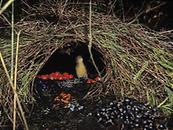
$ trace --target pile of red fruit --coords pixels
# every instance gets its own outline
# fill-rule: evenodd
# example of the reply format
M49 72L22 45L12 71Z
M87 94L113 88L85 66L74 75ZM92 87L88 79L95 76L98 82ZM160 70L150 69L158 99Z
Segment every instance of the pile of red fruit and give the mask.
M35 77L40 78L46 80L50 80L48 79L53 80L62 80L71 79L75 77L71 74L66 73L66 72L62 74L59 72L54 72L50 74L38 75Z
M89 84L95 83L96 81L100 81L102 79L98 76L94 79L88 79L87 82Z
M66 72L65 71L62 75L60 72L54 72L50 74L38 75L35 77L45 80L63 80L72 79L75 77L73 75ZM98 76L94 79L88 79L86 82L86 83L91 84L97 82L95 81L99 81L102 79Z

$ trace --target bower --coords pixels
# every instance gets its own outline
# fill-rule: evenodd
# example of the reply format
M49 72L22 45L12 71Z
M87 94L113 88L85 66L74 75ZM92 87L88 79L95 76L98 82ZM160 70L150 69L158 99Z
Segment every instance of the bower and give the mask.
M59 48L53 52L53 53L44 64L43 66L38 73L38 75L47 74L49 74L53 72L58 72L62 73L66 72L70 74L72 74L76 76L75 68L76 64L76 62L75 60L78 55L82 56L84 60L84 62L86 66L89 78L94 78L99 75L96 68L97 67L102 77L103 76L104 76L106 72L106 61L104 57L101 49L100 49L95 45L93 45L91 49L92 51L92 53L90 54L89 52L88 45L89 44L78 41L79 42L70 42L64 45L63 47ZM91 60L91 54L93 56L94 62ZM94 63L96 66L95 68Z

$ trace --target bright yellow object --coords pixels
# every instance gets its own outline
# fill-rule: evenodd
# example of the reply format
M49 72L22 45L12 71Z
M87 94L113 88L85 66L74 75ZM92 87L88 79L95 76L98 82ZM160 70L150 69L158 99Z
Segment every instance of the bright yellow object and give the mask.
M76 74L78 78L88 78L87 70L83 61L83 60L82 56L77 56L76 61L76 69L75 67L76 71Z

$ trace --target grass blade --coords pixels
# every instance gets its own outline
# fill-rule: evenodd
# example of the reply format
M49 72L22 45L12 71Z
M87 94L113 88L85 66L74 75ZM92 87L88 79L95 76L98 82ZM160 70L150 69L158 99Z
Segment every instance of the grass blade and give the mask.
M16 101L20 111L24 124L26 130L29 130L26 119L24 113L23 108L22 110L22 105L21 104L18 96L16 91L15 91L13 83L11 79L8 71L6 66L1 52L0 53L0 59L3 67L6 75L11 87L14 94L15 96L16 94Z
M148 61L146 61L142 67L136 74L133 79L135 83L136 83L139 78L140 78L142 74L148 66Z
M14 0L10 0L1 8L0 13L0 15L9 7L12 2L14 2Z

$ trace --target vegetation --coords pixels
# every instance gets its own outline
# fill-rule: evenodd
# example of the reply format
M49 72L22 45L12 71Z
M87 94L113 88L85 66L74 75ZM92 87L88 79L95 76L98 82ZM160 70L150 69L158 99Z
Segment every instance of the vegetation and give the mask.
M33 97L33 82L36 75L49 58L56 50L61 48L72 42L77 42L88 43L88 49L91 50L93 45L97 46L104 54L107 73L102 79L103 85L106 89L100 89L99 94L110 92L120 97L128 96L157 107L163 112L163 116L170 115L173 111L173 91L173 57L172 48L167 43L168 38L162 34L146 28L139 24L125 23L118 19L117 17L100 13L93 10L90 2L83 10L78 6L71 5L65 2L46 1L45 3L41 3L39 7L30 7L30 13L20 21L14 24L14 6L13 0L10 0L0 8L0 17L4 19L5 18L3 14L6 8L12 4L12 21L6 21L10 26L3 28L3 33L0 37L0 60L1 58L0 71L1 76L0 79L0 108L2 108L0 116L0 124L3 125L8 124L9 119L13 124L13 129L15 129L16 124L20 122L19 119L22 121L26 129L28 129L26 118L28 112L26 103L32 104L35 101ZM97 61L92 58L92 52L90 52L93 63Z

